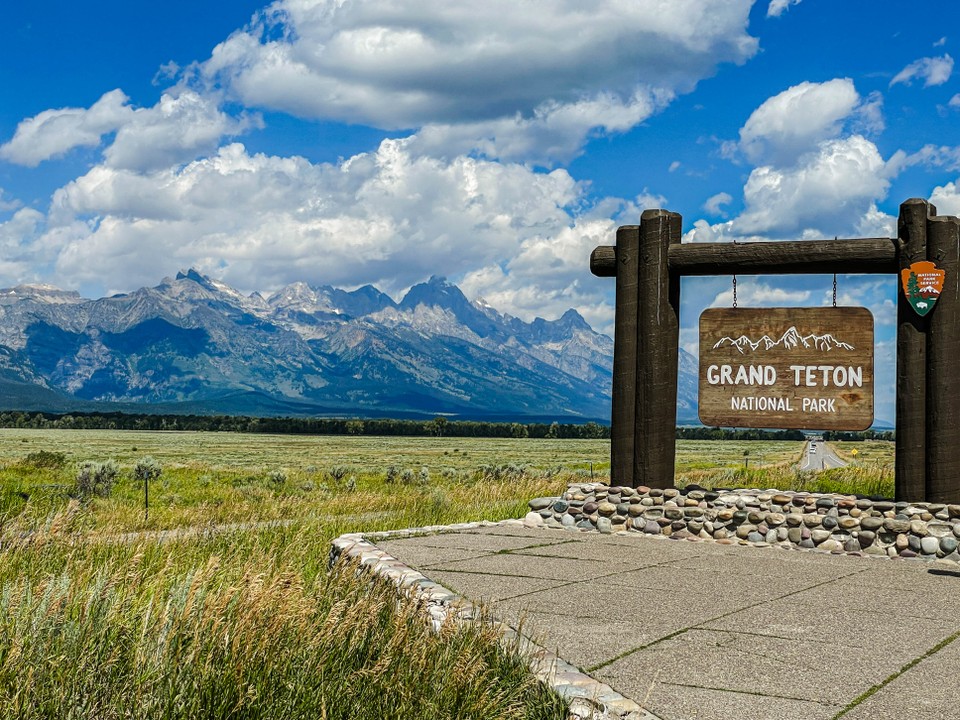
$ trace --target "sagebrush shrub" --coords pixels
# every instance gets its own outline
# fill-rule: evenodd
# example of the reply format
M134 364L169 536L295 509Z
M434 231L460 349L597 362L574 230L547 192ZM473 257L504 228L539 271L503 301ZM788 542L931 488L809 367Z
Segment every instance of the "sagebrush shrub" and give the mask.
M102 497L108 497L113 489L119 470L117 463L111 459L105 462L87 461L78 465L76 476L76 494L81 497L89 497L94 495Z
M23 464L29 466L39 469L59 469L64 467L66 463L66 454L62 452L54 451L42 450L30 453L23 459Z
M160 477L162 471L162 467L160 463L150 456L146 456L138 461L134 469L134 477L141 482L147 482L155 480Z

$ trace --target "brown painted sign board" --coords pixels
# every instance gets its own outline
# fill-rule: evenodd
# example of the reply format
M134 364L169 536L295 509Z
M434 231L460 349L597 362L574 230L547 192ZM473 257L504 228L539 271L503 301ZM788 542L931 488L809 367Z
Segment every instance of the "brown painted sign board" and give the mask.
M700 420L707 426L825 430L866 430L874 420L874 338L872 313L861 307L820 307L812 308L729 308L705 310L700 316L699 409Z

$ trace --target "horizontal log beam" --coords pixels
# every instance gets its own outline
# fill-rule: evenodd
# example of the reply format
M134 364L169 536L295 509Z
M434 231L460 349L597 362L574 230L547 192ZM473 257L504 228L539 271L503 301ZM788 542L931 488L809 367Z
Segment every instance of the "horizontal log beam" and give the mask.
M798 274L896 274L899 270L899 240L892 238L869 238L799 241L735 243L689 243L673 245L669 248L668 265L671 272L681 276ZM617 272L615 248L611 246L599 246L592 252L590 262L591 272L598 277L615 277Z

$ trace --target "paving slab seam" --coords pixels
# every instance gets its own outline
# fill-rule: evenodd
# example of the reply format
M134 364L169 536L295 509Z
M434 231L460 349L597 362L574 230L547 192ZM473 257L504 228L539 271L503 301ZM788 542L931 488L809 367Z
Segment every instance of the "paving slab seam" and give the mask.
M432 627L438 631L445 621L470 622L480 618L479 609L473 603L398 560L376 546L375 542L492 527L524 527L521 520L506 520L498 523L487 521L369 533L349 533L332 540L329 561L331 566L341 560L356 560L360 566L395 584L400 591L425 605ZM517 646L530 660L530 668L536 678L569 702L568 720L662 720L638 704L538 644L505 622L489 619L501 632L501 642L506 646Z
M779 596L764 599L755 603L734 609L687 627L682 628L667 635L623 652L614 657L596 665L586 668L587 672L595 672L633 654L693 630L712 630L704 625L718 621L735 614L779 600L853 576L865 571L857 570L838 577L791 591Z
M740 695L748 695L756 697L789 700L803 702L817 702L812 701L807 698L759 692L760 691L750 691L720 687L673 682L666 681L661 684L685 688L705 690L716 692L722 692ZM819 702L818 704L830 707L837 707L837 703L831 703Z
M680 683L667 681L662 684L685 688L709 690L716 692L723 692L741 695L748 695L756 697L772 698L805 702L813 702L806 698L760 692L758 691L750 691L720 687L716 687L705 685L699 685L688 683ZM818 703L827 706L831 705L836 706L836 703Z
M659 562L647 563L626 569L618 569L606 574L594 577L567 581L555 586L554 590L581 584L591 584L603 579L631 572L671 566L676 560L668 559ZM561 546L577 542L573 539L557 543L544 543L517 549L507 549L495 552L494 555L505 555L543 557L557 557L555 556L526 552L532 549ZM482 575L488 575L500 577L523 577L507 573L497 573L489 571L447 570L447 572ZM500 597L498 601L512 600L539 593L543 590L536 589L514 595ZM426 565L425 568L429 569L434 565Z
M925 659L935 655L960 637L960 630L942 640L923 654L911 660L898 670L857 697L838 712L831 720L838 720L876 693L918 664Z
M664 562L633 567L625 570L616 570L606 574L588 578L563 581L552 589L556 590L581 584L591 584L603 579L634 571L647 570L654 567L668 566L671 561ZM508 573L500 573L489 571L465 570L458 570L444 569L449 573L458 573L466 575L479 575L514 578L527 577ZM542 592L539 588L518 594L500 597L499 601L515 599ZM510 554L519 555L524 554L511 551L504 551L491 554L498 555ZM532 554L531 557L551 557ZM428 569L432 566L424 566Z

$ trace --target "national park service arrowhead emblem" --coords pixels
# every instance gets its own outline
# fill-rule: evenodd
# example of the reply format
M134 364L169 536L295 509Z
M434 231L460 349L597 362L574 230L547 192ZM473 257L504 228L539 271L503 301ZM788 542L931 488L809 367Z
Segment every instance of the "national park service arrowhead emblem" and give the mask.
M944 283L945 271L936 267L933 262L925 261L918 261L901 270L902 285L905 297L918 315L924 316L931 311L940 295Z

